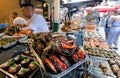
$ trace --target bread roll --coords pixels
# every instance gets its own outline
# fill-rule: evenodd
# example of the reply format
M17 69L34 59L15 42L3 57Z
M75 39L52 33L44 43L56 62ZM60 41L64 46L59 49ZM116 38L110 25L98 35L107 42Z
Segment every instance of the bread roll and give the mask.
M112 59L110 59L109 62L110 65L115 64L115 61Z
M118 65L114 64L115 65L111 65L112 70L115 74L119 69Z
M108 76L111 76L111 72L106 68L104 68L102 69L104 74Z
M107 68L106 64L102 62L100 64L101 69L102 68L103 70L103 68Z
M116 73L117 77L120 77L120 71L119 69Z

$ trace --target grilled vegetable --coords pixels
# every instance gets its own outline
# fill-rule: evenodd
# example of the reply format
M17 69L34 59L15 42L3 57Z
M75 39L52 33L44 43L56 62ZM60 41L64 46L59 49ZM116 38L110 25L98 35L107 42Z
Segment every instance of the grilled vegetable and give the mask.
M18 56L17 56L14 58L12 59L14 60L16 64L18 64L23 60L20 55Z
M38 63L36 61L32 61L29 65L29 68L32 70L34 70L38 67Z
M67 69L67 66L60 60L55 56L53 54L52 58L55 60L56 60L57 63L60 64L60 65L64 70Z
M81 57L83 60L85 57L85 55L80 51L82 50L78 50L78 53Z
M73 49L78 47L75 45L71 45L69 46L65 44L62 44L62 48L67 49Z
M78 62L79 60L79 58L77 54L75 52L73 56L72 55L72 59L74 62Z
M64 41L63 39L62 43L65 44L71 44L75 41L73 40Z
M67 65L68 68L70 65L71 65L68 59L65 57L61 55L58 56L59 58L63 63Z
M9 73L13 74L17 73L20 69L20 66L16 64L14 64L11 66L10 67L8 71Z
M1 68L5 70L9 70L7 69L15 62L12 60L11 60L7 61L7 62L2 64L0 67Z
M52 73L57 73L57 70L54 64L47 58L45 60L46 70L47 70Z
M30 70L31 69L25 68L21 68L19 72L17 74L18 78L28 78Z
M58 72L59 73L63 71L64 71L64 70L61 65L57 63L57 61L50 56L49 57L50 59L55 66L57 68Z
M25 59L22 61L21 62L20 64L25 68L28 68L30 60L31 59Z

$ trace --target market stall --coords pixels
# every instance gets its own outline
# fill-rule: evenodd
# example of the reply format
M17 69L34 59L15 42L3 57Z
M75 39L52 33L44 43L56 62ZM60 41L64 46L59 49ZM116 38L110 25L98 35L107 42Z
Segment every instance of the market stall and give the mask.
M12 34L16 33L17 32L13 32L13 33L8 36L9 35L2 35L1 38L1 42L5 42L6 43L1 43L1 49L0 47L2 54L5 50L8 51L15 51L11 48L17 47L17 52L18 50L17 54L13 52L13 54L9 60L7 59L5 63L5 61L1 63L0 67L0 71L6 75L12 78L27 78L27 77L31 78L35 73L39 71L42 76L39 76L45 78L46 75L47 77L48 78L64 77L63 78L66 76L67 77L69 76L74 77L77 75L70 75L70 73L74 73L82 70L83 72L84 66L83 64L87 61L88 57L88 56L83 54L82 50L80 50L80 45L77 45L75 44L76 40L71 37L63 36L59 33L42 33L30 36L29 36L31 41L32 38L33 42L26 39L19 40L20 39L23 37L24 39L25 37L23 36L19 37ZM23 42L26 40L27 40L29 44L29 48L27 48L27 46L20 50L18 48L21 47L17 44L23 44L25 47L25 45ZM33 64L32 62L38 63L34 65L36 66L37 64L37 66L33 71L31 67L30 69L31 64ZM80 67L81 64L83 68L80 70L75 70L81 67ZM7 39L12 39L14 40L7 41ZM26 74L30 74L30 73L33 75L27 75L26 77ZM24 71L26 72L21 74L22 71ZM14 45L11 43L15 41ZM24 62L25 62L25 64L21 63ZM40 69L36 68L39 67ZM73 58L68 58L71 57ZM46 73L47 71L47 75ZM10 36L11 35L13 36ZM48 70L49 69L51 70Z
M92 18L94 17L88 17L85 23L82 21L76 18L69 24L69 22L68 21L66 25L72 30L70 31L66 31L67 34L68 33L73 33L71 34L64 35L61 33L51 32L43 33L31 34L30 31L22 30L16 26L8 26L4 32L0 36L0 50L1 54L0 55L0 59L3 61L0 61L0 72L4 74L5 75L0 75L1 76L0 78L8 77L13 78L39 78L37 77L44 78L90 78L86 76L89 76L93 78L109 78L107 77L114 78L119 78L120 76L120 57L116 52L115 50L111 49L111 48L96 30L96 24L94 23L95 19ZM66 32L65 31L61 31L64 32ZM65 27L67 26L62 26Z

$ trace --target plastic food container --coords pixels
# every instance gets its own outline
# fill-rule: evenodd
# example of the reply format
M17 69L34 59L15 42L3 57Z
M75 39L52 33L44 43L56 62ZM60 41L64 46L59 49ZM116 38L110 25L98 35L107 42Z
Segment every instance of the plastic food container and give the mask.
M86 61L90 58L86 55L85 59L82 60L76 63L68 68L64 71L60 73L55 75L56 74L52 74L48 73L49 78L60 78L68 74L73 71L75 70L73 69L75 69L81 65L82 64L86 62Z

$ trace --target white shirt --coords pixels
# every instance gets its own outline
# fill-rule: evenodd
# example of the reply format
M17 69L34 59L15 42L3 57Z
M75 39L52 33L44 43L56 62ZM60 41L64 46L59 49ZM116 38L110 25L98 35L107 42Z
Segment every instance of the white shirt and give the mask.
M19 24L27 24L26 20L24 18L20 17L16 17L13 21L13 23L14 25Z
M33 30L33 34L35 34L41 32L49 32L49 28L48 28L46 20L41 16L42 15L37 14L34 13L30 20L28 22L29 27Z

